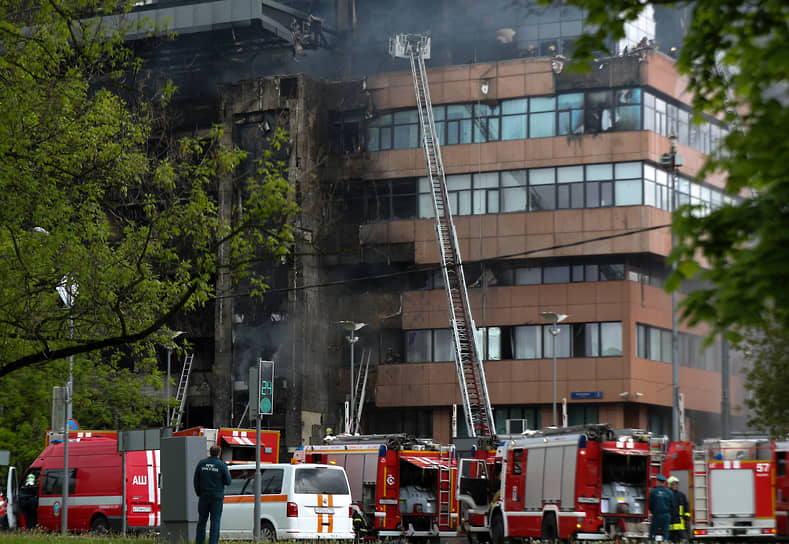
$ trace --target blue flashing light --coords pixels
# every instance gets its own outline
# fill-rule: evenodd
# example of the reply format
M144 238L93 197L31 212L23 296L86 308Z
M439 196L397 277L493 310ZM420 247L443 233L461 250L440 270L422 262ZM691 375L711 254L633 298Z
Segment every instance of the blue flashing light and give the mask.
M379 448L379 457L384 458L382 457L386 457L387 449L385 445L381 445Z
M579 438L578 445L579 448L586 448L587 443L587 439L585 435L581 435Z

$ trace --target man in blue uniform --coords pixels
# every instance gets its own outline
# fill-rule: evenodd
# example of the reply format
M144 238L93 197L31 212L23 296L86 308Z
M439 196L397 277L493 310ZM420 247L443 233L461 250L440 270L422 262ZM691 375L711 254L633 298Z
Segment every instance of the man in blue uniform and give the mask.
M654 541L656 536L660 532L663 540L668 542L671 517L674 509L674 498L673 494L666 486L667 479L664 475L658 474L656 478L658 481L658 485L650 491L649 496L648 504L652 517L650 528L650 539Z
M198 497L198 522L196 528L196 544L205 544L206 532L206 526L209 516L211 521L209 539L209 544L218 544L221 518L223 508L224 486L231 484L231 477L226 465L219 457L221 450L219 446L212 446L209 451L210 456L200 461L196 467L193 480L194 490Z

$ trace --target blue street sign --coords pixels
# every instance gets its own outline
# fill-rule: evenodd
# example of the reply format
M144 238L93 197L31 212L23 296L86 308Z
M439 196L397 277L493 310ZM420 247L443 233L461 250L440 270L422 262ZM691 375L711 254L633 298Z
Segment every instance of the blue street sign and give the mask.
M578 392L571 392L571 399L602 399L603 395L602 391L582 391Z
M77 421L73 419L69 419L68 422L68 431L78 431L79 427L78 423Z

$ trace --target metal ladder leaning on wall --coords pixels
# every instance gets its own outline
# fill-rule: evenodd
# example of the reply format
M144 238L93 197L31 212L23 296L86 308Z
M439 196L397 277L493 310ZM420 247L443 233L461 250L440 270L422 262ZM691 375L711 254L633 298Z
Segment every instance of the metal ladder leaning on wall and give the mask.
M450 525L451 507L451 470L454 453L454 446L441 445L439 453L438 485L439 489L438 496L438 523L439 527L446 527Z
M694 519L695 523L709 523L709 511L707 491L708 485L708 467L707 450L700 449L693 451L693 484L692 488L693 494L693 505ZM731 491L736 493L736 490Z
M179 430L185 405L186 393L193 360L195 354L190 353L185 356L184 363L182 370L176 395L176 400L178 404L178 408L174 408L172 413L171 420L175 422L172 428L176 431Z
M356 413L354 419L354 426L353 433L358 435L364 405L369 368L372 351L371 349L365 348L362 353L361 362L362 367L356 377L355 391L356 407Z
M390 54L397 58L408 58L410 61L422 134L422 141L432 193L438 245L441 259L442 274L448 300L456 366L469 437L495 436L495 427L480 352L477 347L476 328L472 319L457 237L451 213L445 175L433 115L424 60L430 57L430 34L399 34L390 40Z

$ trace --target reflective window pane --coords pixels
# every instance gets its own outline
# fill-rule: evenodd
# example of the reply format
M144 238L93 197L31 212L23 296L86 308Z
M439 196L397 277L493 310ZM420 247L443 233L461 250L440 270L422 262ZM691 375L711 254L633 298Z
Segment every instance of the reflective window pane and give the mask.
M405 332L406 340L406 362L426 362L430 361L431 355L431 330L413 330Z
M511 116L506 116L501 119L501 139L504 140L525 139L527 136L527 131L526 122L527 116L525 115Z
M615 182L615 201L617 206L640 205L642 200L641 196L642 184L641 180L623 180Z
M543 330L544 354L543 358L553 358L553 344L555 340L556 354L556 358L566 358L570 357L572 340L571 333L571 325L567 324L557 324L558 334L555 335L552 333L553 325L544 325Z
M570 283L570 267L566 265L560 265L558 266L547 266L543 267L544 277L544 283Z
M541 283L541 275L542 271L541 267L520 267L515 270L515 285L536 285Z
M453 344L452 334L450 329L435 329L433 332L433 344L434 348L432 361L454 361Z
M602 357L611 356L622 356L622 326L621 322L615 322L611 323L600 323L600 332L601 344L600 353Z
M542 326L519 326L514 328L513 334L514 338L514 355L515 359L535 359L542 358Z
M555 116L553 112L547 113L538 113L529 115L529 138L551 137L555 135Z

